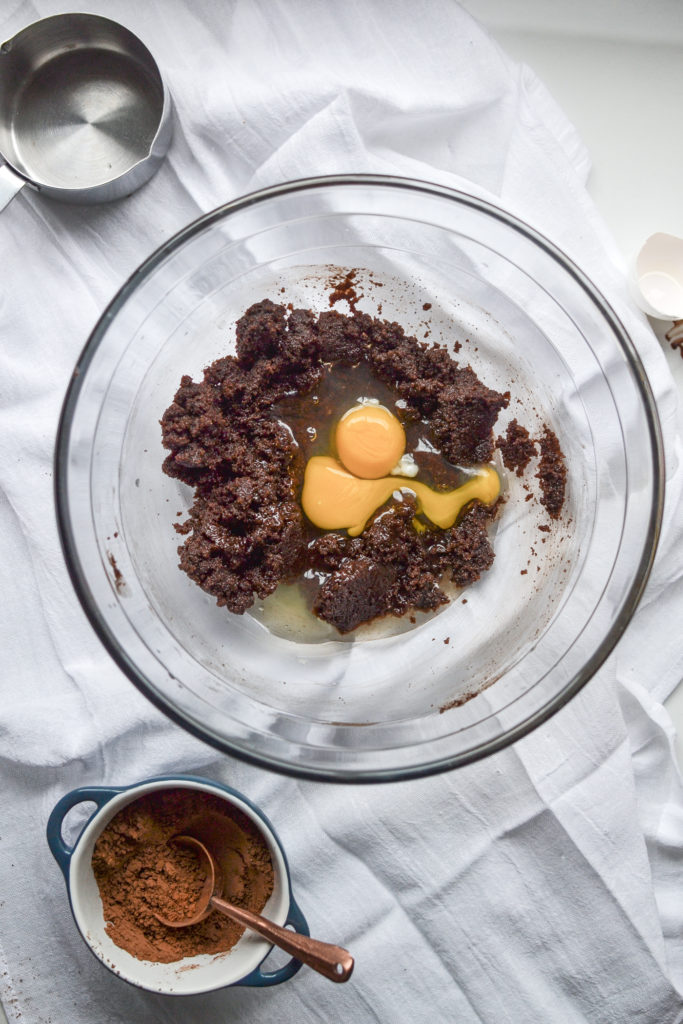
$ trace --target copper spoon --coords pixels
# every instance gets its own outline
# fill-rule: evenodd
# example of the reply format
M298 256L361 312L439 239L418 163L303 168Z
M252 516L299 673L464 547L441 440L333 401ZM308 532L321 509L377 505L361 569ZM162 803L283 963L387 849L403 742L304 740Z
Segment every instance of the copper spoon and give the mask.
M174 928L186 927L197 923L207 917L215 908L236 922L257 932L274 944L334 982L345 982L351 977L355 960L348 951L338 946L326 943L292 931L271 922L257 914L234 905L221 898L223 882L219 866L205 845L197 839L188 835L178 835L169 841L192 850L197 854L206 874L206 879L194 913L188 917L176 920L171 920L159 914L154 915L162 924Z

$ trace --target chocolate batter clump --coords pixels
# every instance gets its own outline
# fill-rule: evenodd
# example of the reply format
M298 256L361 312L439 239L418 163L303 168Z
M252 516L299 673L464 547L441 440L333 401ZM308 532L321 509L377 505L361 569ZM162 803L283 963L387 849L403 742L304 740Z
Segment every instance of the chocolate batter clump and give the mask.
M102 901L107 931L114 943L139 959L165 963L200 954L214 954L230 950L245 929L218 912L195 924L175 930L159 922L155 914L175 921L194 914L206 877L195 854L168 841L178 834L189 834L204 842L222 870L224 898L237 905L260 914L275 885L273 867L266 841L254 824L242 811L210 793L185 789L153 791L122 809L108 824L94 845L92 866Z
M493 428L499 412L509 404L509 394L489 389L468 366L460 367L445 348L408 337L400 325L356 311L346 316L332 309L317 315L264 300L250 307L237 323L237 355L219 359L205 370L201 383L184 376L174 400L162 418L163 444L169 451L163 470L193 487L196 495L187 520L175 528L187 537L179 550L181 568L220 604L239 614L274 591L279 583L299 580L307 590L312 611L344 633L378 616L438 608L449 600L441 586L444 578L462 587L476 580L494 561L487 528L497 511L473 503L452 528L440 531L420 515L407 492L396 493L377 513L359 537L317 530L302 514L300 498L306 461L313 454L329 453L335 420L363 394L377 398L400 418L420 472L419 478L437 489L453 489L465 480L467 468L490 460L494 450Z
M530 461L536 454L536 444L530 437L528 430L514 418L508 425L505 435L497 438L497 446L501 452L504 464L507 469L514 470L517 476L521 477Z
M564 457L557 436L546 424L542 435L538 442L541 453L540 463L536 475L539 480L542 494L541 502L552 518L558 518L564 502L567 472Z

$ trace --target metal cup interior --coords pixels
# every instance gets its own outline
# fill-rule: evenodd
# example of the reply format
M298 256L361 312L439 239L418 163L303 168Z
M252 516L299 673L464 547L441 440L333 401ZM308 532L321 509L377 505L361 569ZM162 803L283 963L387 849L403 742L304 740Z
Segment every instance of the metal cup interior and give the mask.
M38 189L74 201L103 200L132 191L155 171L155 165L136 180L125 180L121 190L111 186L133 172L156 150L164 148L170 139L170 126L163 147L159 139L171 105L156 63L145 45L130 30L108 19L88 14L67 14L50 17L30 25L0 47L0 150L9 165ZM97 188L97 197L83 194Z

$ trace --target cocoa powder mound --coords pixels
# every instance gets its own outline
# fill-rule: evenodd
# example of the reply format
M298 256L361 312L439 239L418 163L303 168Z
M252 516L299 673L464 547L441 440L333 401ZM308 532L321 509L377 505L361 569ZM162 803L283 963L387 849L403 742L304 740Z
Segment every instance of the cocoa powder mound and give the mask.
M92 865L102 901L107 932L114 943L139 959L169 964L186 957L225 952L233 947L245 930L218 912L194 925L176 930L160 923L154 916L157 912L171 921L192 915L201 893L205 875L194 852L168 842L178 834L192 835L205 844L218 863L224 879L223 897L235 904L260 914L273 890L274 874L270 852L260 832L247 816L218 797L205 792L185 789L168 789L147 794L120 811L106 827L94 845Z

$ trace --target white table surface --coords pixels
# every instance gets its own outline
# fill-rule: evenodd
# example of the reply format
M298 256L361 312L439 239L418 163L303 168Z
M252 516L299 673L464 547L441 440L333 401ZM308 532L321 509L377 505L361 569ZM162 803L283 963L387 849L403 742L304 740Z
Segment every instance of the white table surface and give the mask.
M571 4L551 4L544 0L463 0L463 4L492 34L511 57L531 66L577 127L591 155L593 166L588 186L590 194L618 244L626 266L648 235L660 230L683 236L683 207L680 184L683 150L681 115L683 108L683 3L679 0L574 0ZM683 357L668 346L662 337L670 325L651 321L683 394ZM678 756L683 768L683 684L666 703L678 730ZM0 1024L7 1023L0 1005Z

